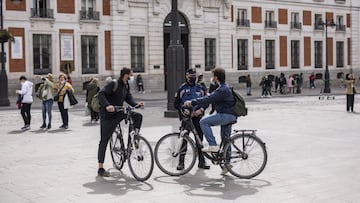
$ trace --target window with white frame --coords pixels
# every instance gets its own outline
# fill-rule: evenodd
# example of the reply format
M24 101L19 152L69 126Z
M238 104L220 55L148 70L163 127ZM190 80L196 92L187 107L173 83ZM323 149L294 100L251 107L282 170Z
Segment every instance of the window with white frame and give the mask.
M342 15L338 15L337 17L336 15L336 23L335 21L336 26L336 30L339 31L345 31L346 27L345 29L344 18Z
M291 15L291 28L294 29L301 29L300 16L301 15L297 12L292 12Z
M266 11L265 16L265 27L272 28L276 28L277 26L277 24L275 20L275 12L273 11Z
M344 42L342 41L337 41L336 44L336 66L339 67L344 67Z
M266 65L266 69L274 69L275 67L275 40L266 40L265 43Z
M316 30L324 30L324 26L325 25L321 24L325 22L322 20L322 14L315 14L315 22L314 26Z
M237 20L238 19L237 24L238 26L242 26L249 27L250 26L250 22L248 18L247 9L238 9L238 16Z
M82 73L85 74L97 74L98 72L98 37L96 36L92 36L85 35L81 36L81 45Z
M131 37L131 68L133 71L134 72L144 72L145 70L145 52L144 37L132 36Z
M247 70L248 68L248 40L246 39L238 39L238 47L237 45L238 51L238 70Z
M300 41L298 40L291 40L291 68L300 68Z
M31 17L49 18L53 18L53 11L54 10L50 9L50 0L33 0L33 7L31 9Z
M323 42L321 41L314 41L314 51L315 57L314 55L315 63L315 68L322 68L323 66Z
M52 40L51 39L51 35L45 34L33 34L33 60L34 74L46 74L50 72L52 72L52 59L51 44Z
M215 68L216 64L216 39L214 38L205 38L205 70L208 71L214 68Z

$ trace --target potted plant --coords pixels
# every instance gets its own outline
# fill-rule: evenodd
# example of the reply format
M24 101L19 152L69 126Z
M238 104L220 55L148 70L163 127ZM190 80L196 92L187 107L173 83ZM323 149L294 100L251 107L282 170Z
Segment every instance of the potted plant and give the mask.
M0 43L4 43L9 41L10 39L13 43L14 41L14 36L7 30L0 30Z

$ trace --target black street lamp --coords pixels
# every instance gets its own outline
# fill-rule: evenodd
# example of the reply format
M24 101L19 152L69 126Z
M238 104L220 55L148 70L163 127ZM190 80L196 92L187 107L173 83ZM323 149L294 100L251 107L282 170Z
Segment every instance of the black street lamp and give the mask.
M334 19L328 20L326 18L325 22L321 20L319 23L319 25L325 26L325 52L326 50L325 57L326 64L325 75L325 86L323 92L324 93L331 93L330 84L330 76L328 66L328 49L327 28L328 26L332 27L336 25L333 20Z
M0 60L1 64L0 81L0 106L10 106L10 104L8 96L8 79L6 73L5 67L6 59L6 55L4 45L5 42L1 40L1 45ZM0 0L0 8L1 26L1 30L3 30L3 0Z
M178 87L184 82L185 68L185 58L183 45L181 43L179 23L178 16L179 15L177 7L177 0L172 0L171 21L170 44L166 51L167 80L167 97L168 101L167 106L167 111L163 112L165 117L177 117L178 115L177 111L174 107L173 102L174 104L174 97Z

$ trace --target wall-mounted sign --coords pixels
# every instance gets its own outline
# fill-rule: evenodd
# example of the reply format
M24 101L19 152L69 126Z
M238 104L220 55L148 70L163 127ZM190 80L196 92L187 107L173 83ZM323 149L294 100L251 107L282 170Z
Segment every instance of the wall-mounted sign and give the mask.
M23 50L22 37L20 36L15 36L14 39L14 43L11 43L11 58L14 59L22 59L23 57Z
M66 34L62 34L61 37L61 60L66 61L72 61L73 59L73 35Z

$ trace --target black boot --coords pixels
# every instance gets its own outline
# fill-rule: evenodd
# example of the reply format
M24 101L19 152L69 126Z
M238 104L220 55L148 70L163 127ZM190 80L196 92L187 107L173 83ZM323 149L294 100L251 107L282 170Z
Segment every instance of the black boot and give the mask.
M184 170L184 161L185 155L180 155L179 161L178 165L176 169L179 170Z

